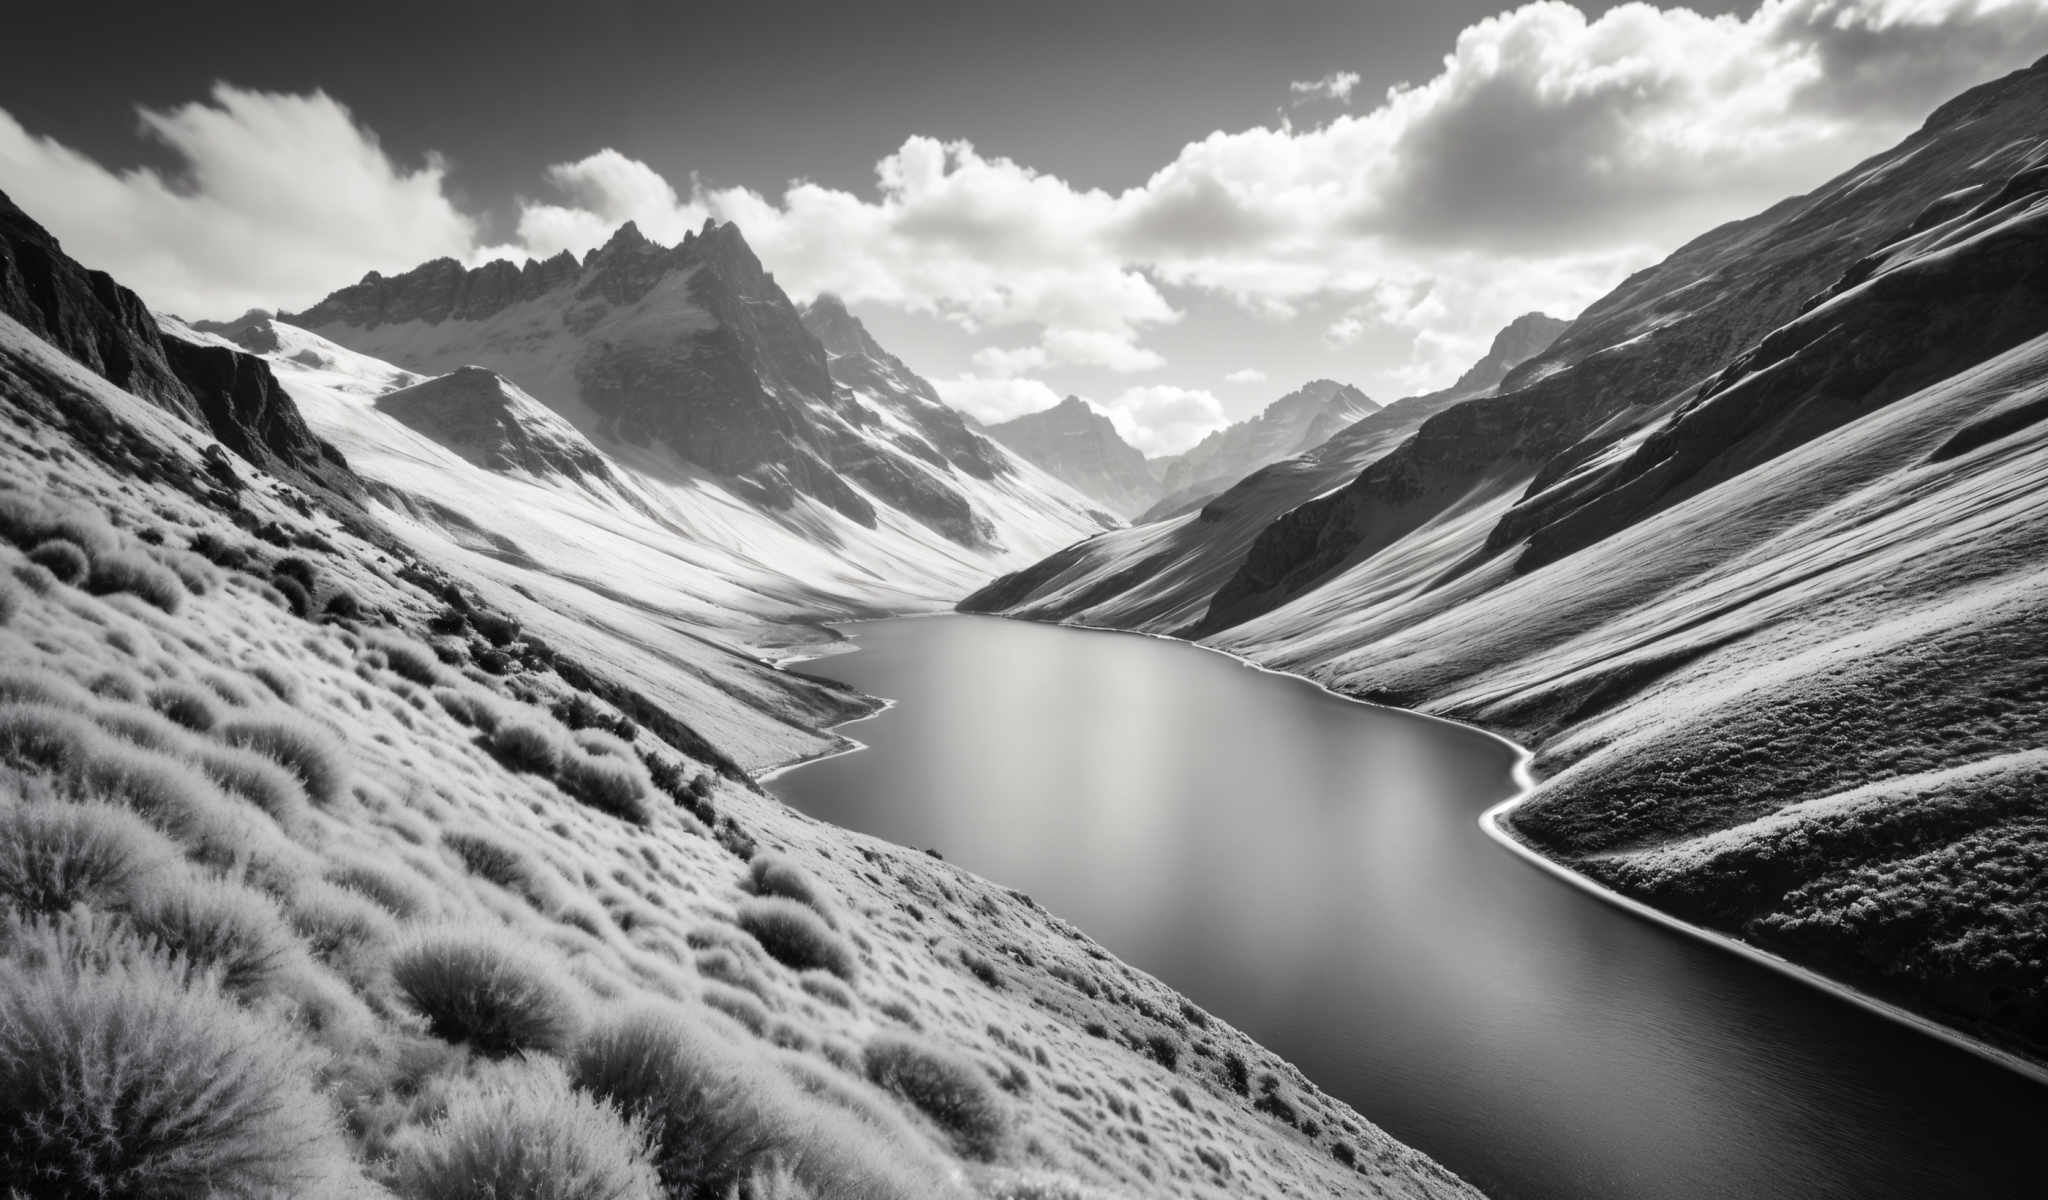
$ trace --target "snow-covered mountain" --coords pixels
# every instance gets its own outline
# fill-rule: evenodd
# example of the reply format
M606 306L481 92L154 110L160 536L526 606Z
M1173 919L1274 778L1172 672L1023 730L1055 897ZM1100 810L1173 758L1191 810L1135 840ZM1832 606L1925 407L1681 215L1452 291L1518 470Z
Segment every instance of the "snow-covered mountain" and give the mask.
M1140 522L1161 519L1195 507L1263 466L1313 450L1334 434L1381 408L1358 388L1319 378L1276 400L1255 416L1211 433L1190 449L1155 463L1160 475L1161 497L1140 518Z
M855 352L829 352L731 224L708 224L671 248L649 242L630 222L581 262L567 255L518 267L502 261L471 270L444 258L390 279L375 273L283 322L410 371L436 376L475 364L504 376L641 474L680 487L704 480L820 540L921 541L938 565L924 574L952 580L996 564L1046 550L1103 526L1086 501L972 433L917 377L858 330Z
M1513 833L1609 884L2037 1058L2048 1057L2048 992L2040 986L2048 855L2038 802L2048 710L2048 338L2048 61L1945 103L1910 138L1813 191L1707 233L1618 286L1483 397L1451 400L1395 438L1342 453L1357 433L1409 406L1397 403L1301 458L1262 471L1191 516L1100 536L983 590L970 607L1133 628L1178 631L1354 694L1478 721L1536 744L1542 784L1507 820ZM1333 479L1310 463L1344 459Z
M1136 516L1156 501L1159 494L1158 471L1144 455L1121 437L1111 420L1072 394L1053 407L987 427L987 435L1121 516Z

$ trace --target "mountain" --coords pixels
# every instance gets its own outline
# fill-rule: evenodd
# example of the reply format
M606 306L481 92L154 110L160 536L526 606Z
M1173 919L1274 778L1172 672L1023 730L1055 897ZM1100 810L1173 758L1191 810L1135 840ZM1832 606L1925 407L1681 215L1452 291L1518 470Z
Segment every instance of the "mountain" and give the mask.
M1198 505L1263 466L1313 449L1338 431L1378 410L1380 406L1355 387L1320 378L1274 401L1256 416L1213 432L1191 448L1159 463L1162 497L1139 518L1140 523L1159 519Z
M1546 334L1564 323L1540 314L1526 314L1498 333L1486 355L1446 390L1400 399L1348 425L1305 453L1255 470L1192 512L1186 509L1127 529L1111 531L1065 549L1028 569L993 581L961 602L963 611L1007 611L1031 617L1170 633L1200 620L1215 593L1237 569L1250 545L1274 520L1312 498L1339 487L1405 440L1433 413L1485 391L1509 369L1547 348Z
M2048 1059L2048 989L2042 985L2048 850L2039 804L2048 613L2048 161L2038 134L2048 98L2047 60L1942 104L1914 134L1817 189L1706 233L1615 288L1485 396L1447 404L1330 489L1263 523L1226 579L1204 600L1179 592L1193 522L1101 536L984 590L975 607L1130 627L1177 626L1213 645L1362 696L1482 723L1535 745L1540 783L1502 822L1508 834L1612 888L1809 966L2019 1054Z
M228 346L201 347L166 335L140 298L103 272L89 270L66 255L54 237L0 192L0 310L31 333L123 390L174 414L203 431L245 461L307 487L341 497L358 494L359 484L335 449L313 435L261 360ZM213 470L231 484L233 470L223 465ZM86 420L84 411L69 417Z
M759 263L735 225L708 223L672 248L656 245L629 223L580 262L568 254L518 267L502 261L469 270L446 258L389 279L374 272L302 313L280 315L279 321L409 370L437 376L471 364L495 370L576 426L596 445L630 451L638 468L679 482L709 473L753 505L797 524L817 524L812 509L826 509L865 531L893 531L907 519L954 546L992 559L1100 527L1079 499L1037 477L1012 481L1017 465L943 408L926 385L859 331L830 320L834 301L808 320ZM826 349L812 323L843 339L838 353Z
M523 1137L549 1162L522 1182L568 1186L558 1150L579 1138L578 1180L617 1195L667 1193L908 1197L1346 1195L1454 1200L1477 1193L1316 1088L1285 1062L1017 893L936 858L794 813L747 772L845 746L820 726L878 710L879 702L773 665L749 647L819 647L815 615L987 568L989 557L880 502L873 531L808 493L770 510L730 477L576 420L491 367L401 367L264 314L205 328L158 315L17 218L0 266L0 852L0 897L8 1062L34 1064L36 1086L8 1091L0 1173L40 1196L106 1191L110 1161L130 1193L333 1197L461 1191L478 1177L436 1151L477 1132L501 1165ZM988 481L959 466L960 493L988 513L1061 494L1050 479L997 450ZM861 1063L886 1059L952 1099L875 1086ZM530 278L498 270L462 302L481 312ZM618 1114L669 1107L684 1094L689 1120L643 1129ZM1116 1120L1075 1120L1074 1097L1111 1097ZM90 1070L115 1031L128 1074ZM850 382L839 401L899 426Z
M1121 516L1133 516L1151 505L1157 498L1159 486L1155 470L1142 453L1123 440L1111 420L1072 394L1056 406L987 427L988 435Z

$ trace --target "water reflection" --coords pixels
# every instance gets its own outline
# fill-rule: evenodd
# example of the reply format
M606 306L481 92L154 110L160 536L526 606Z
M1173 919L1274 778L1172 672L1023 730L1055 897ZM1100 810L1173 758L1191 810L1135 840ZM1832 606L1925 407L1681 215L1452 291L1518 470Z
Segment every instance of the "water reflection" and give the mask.
M1296 1062L1320 1084L1498 1197L1995 1197L2039 1194L2048 1090L1761 968L1629 916L1558 881L1489 842L1476 816L1512 788L1509 749L1458 728L1344 702L1302 684L1173 643L964 616L861 624L860 651L813 667L899 705L849 730L872 748L783 775L773 788L805 812L906 844L933 847L983 875L1028 892L1130 962L1155 973Z

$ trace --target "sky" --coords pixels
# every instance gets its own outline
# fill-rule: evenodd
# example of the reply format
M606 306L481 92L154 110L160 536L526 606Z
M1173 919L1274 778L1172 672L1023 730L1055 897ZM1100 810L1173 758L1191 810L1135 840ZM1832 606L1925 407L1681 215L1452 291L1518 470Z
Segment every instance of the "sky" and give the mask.
M995 421L1082 394L1148 453L1171 452L1318 376L1356 383L1382 402L1445 384L1482 353L1495 330L1527 310L1569 316L1694 235L1814 186L1908 133L1944 98L2048 54L2048 0L1785 0L1676 6L1483 0L1057 0L1001 5L946 3L440 4L138 6L113 20L102 6L48 4L10 18L9 72L0 79L0 186L85 262L109 270L161 310L204 318L307 305L373 269L392 274L443 254L471 262L592 249L628 218L664 242L709 219L733 220L793 297L834 291L957 407Z

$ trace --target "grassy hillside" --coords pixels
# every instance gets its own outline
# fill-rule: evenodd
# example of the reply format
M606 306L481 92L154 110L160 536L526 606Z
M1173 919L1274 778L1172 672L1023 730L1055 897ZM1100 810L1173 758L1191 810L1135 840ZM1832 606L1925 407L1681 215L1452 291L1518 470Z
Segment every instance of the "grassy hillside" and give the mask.
M294 487L245 466L227 483L189 420L126 394L2 316L0 323L0 879L0 1191L120 1196L707 1197L1471 1195L1459 1182L1319 1092L1295 1071L1031 903L928 857L813 822L766 797L688 718L527 630L462 576L340 522Z

